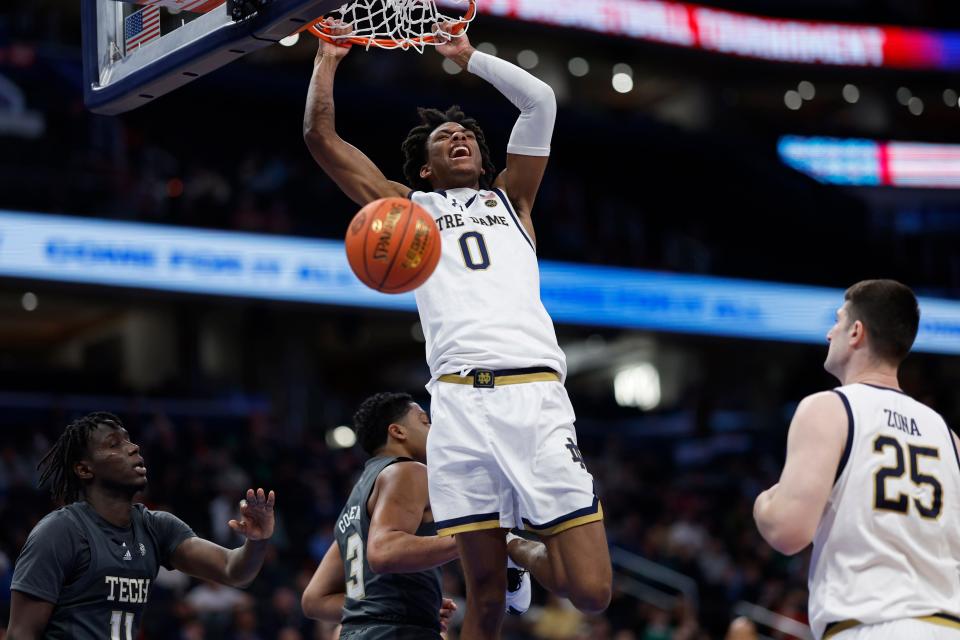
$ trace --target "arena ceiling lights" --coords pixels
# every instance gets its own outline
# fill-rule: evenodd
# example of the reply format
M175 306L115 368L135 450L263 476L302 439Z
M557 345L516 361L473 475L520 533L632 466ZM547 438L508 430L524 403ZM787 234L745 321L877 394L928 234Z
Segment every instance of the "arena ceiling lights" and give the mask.
M484 0L478 4L481 13L560 27L576 28L614 36L631 38L725 54L780 62L922 70L960 70L960 32L954 32L875 25L862 25L778 19L721 10L694 4L645 0ZM462 0L438 0L438 5L456 7L462 5Z

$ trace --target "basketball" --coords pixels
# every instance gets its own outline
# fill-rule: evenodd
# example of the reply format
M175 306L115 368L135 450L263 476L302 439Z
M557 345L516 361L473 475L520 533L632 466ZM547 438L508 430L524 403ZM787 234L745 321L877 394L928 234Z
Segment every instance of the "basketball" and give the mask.
M348 261L354 273L367 286L378 291L391 294L408 292L422 285L436 268L441 252L440 235L438 227L426 210L409 200L398 197L378 199L364 206L353 219L346 234L345 245Z

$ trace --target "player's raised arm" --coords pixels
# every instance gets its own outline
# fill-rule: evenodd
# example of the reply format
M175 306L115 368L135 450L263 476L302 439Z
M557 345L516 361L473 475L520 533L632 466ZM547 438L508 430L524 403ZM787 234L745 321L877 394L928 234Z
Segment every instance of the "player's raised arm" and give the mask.
M495 186L504 187L526 226L547 165L557 109L555 95L550 86L518 67L502 59L477 51L471 46L467 36L463 35L437 47L438 52L493 85L521 111L508 142L506 168L497 179Z
M348 51L347 47L335 45L321 39L307 96L303 127L304 139L314 159L347 196L361 206L380 198L394 196L405 197L409 191L408 187L387 179L371 160L357 148L343 140L336 131L333 92L334 79L337 67Z
M262 488L256 491L249 489L245 500L241 501L241 519L227 522L231 529L247 538L242 546L231 550L199 537L192 537L178 545L172 556L172 566L189 575L236 587L244 587L250 584L259 572L265 556L268 542L274 530L274 512L275 496L273 490L266 494Z
M345 599L345 576L343 563L337 542L335 540L326 552L303 594L301 602L303 612L305 616L312 619L333 622L340 622Z

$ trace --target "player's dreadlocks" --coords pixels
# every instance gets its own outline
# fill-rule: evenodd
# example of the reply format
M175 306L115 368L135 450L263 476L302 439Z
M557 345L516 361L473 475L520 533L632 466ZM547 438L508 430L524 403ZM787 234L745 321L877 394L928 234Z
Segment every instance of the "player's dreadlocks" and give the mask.
M453 105L444 112L431 108L417 108L421 123L411 130L402 145L402 151L404 159L403 170L407 182L413 189L432 192L433 188L429 182L420 176L420 170L427 160L427 141L431 132L439 126L447 122L457 123L474 133L481 153L482 166L485 172L479 179L479 186L484 189L490 189L496 174L496 168L490 157L490 152L485 139L484 133L475 119L467 117L458 105Z
M101 424L105 423L119 428L123 426L119 418L108 412L93 412L70 423L49 451L43 457L37 467L41 474L38 486L41 487L49 481L51 494L58 503L66 505L75 502L79 499L82 486L78 477L73 471L73 467L87 451L90 434Z

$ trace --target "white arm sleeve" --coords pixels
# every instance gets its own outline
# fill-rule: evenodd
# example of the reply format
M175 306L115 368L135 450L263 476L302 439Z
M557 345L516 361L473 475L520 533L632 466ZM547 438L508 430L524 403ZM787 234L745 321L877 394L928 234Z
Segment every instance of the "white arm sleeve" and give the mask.
M518 67L504 60L475 50L468 62L468 71L489 82L522 111L510 135L507 152L511 154L534 156L549 156L550 146L557 109L555 96L550 86Z

